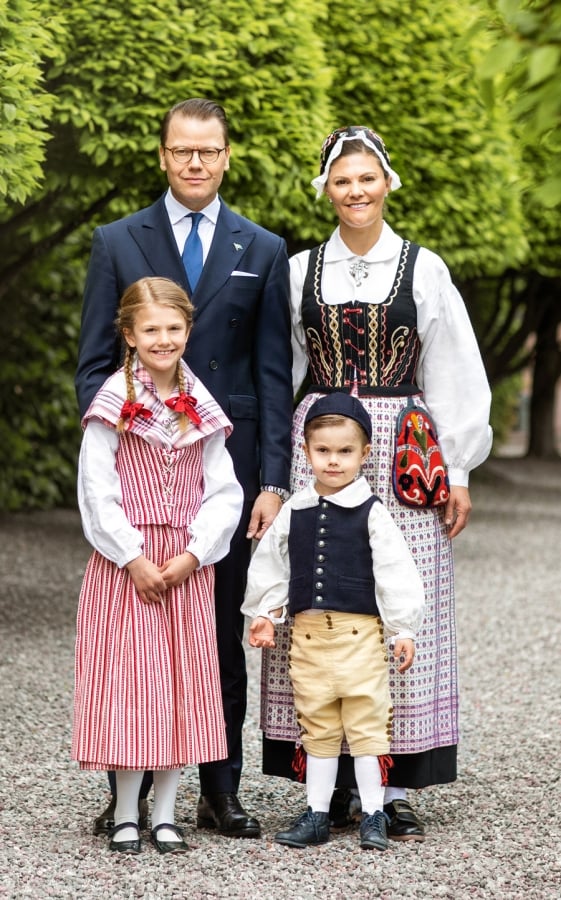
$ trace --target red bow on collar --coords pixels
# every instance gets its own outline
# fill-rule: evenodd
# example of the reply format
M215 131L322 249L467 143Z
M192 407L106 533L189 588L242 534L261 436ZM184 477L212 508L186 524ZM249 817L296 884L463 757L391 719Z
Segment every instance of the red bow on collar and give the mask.
M125 426L125 430L129 430L135 417L140 416L145 419L152 417L152 412L149 410L143 407L142 403L133 403L127 399L123 404L120 415L123 420L129 420L127 425Z
M178 413L184 413L197 427L202 422L201 418L194 408L197 404L196 398L183 392L176 396L165 401L165 405Z

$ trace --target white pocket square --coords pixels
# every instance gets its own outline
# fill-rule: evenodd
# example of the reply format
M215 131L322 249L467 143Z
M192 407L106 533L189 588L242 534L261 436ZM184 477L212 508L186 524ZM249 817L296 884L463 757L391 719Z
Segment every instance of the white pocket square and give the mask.
M231 276L239 276L255 278L255 277L259 277L257 273L253 273L239 270L233 270L231 274Z

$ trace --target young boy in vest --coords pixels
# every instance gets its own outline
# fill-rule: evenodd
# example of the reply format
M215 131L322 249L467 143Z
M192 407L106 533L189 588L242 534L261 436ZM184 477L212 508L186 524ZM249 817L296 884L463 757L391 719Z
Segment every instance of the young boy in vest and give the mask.
M336 779L342 738L346 739L353 759L361 804L360 847L385 851L388 844L383 802L385 774L391 764L390 749L392 713L384 629L402 673L413 664L415 635L424 614L423 585L401 532L361 474L361 466L369 454L372 430L369 416L357 398L337 391L319 399L310 408L305 418L304 449L314 476L309 486L290 497L259 544L251 562L243 612L252 619L248 642L255 647L274 647L274 626L288 614L293 617L290 669L296 712L306 757L307 811L274 838L278 843L296 847L325 843L329 835L329 806Z

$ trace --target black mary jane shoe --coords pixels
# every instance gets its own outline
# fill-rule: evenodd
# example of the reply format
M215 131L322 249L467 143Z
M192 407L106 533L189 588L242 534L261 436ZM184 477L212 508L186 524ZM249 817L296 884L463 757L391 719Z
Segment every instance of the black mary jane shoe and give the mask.
M397 799L385 805L383 809L389 821L387 832L390 839L396 841L412 841L423 842L425 839L425 829L423 824L417 816L413 809L406 800Z
M183 839L183 831L175 825L167 823L161 823L152 829L150 836L151 841L160 854L183 852L190 850L188 846ZM157 834L160 829L169 829L177 835L178 841L162 841L158 839Z
M110 839L109 850L130 854L139 854L141 851L141 846L139 826L136 822L126 822L115 826L111 830L109 834ZM120 831L127 828L132 828L136 829L138 835L137 839L132 840L118 841L114 840L115 835Z

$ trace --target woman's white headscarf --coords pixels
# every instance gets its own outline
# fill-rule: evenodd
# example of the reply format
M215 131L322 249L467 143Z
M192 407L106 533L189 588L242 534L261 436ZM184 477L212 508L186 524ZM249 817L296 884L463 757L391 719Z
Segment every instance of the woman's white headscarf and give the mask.
M366 147L378 157L385 173L390 177L390 190L398 190L401 186L401 181L399 176L392 168L390 164L390 157L380 136L366 127L356 126L350 126L333 131L323 142L320 159L320 175L313 179L311 183L316 190L316 200L324 193L331 165L341 154L344 142L361 140Z

